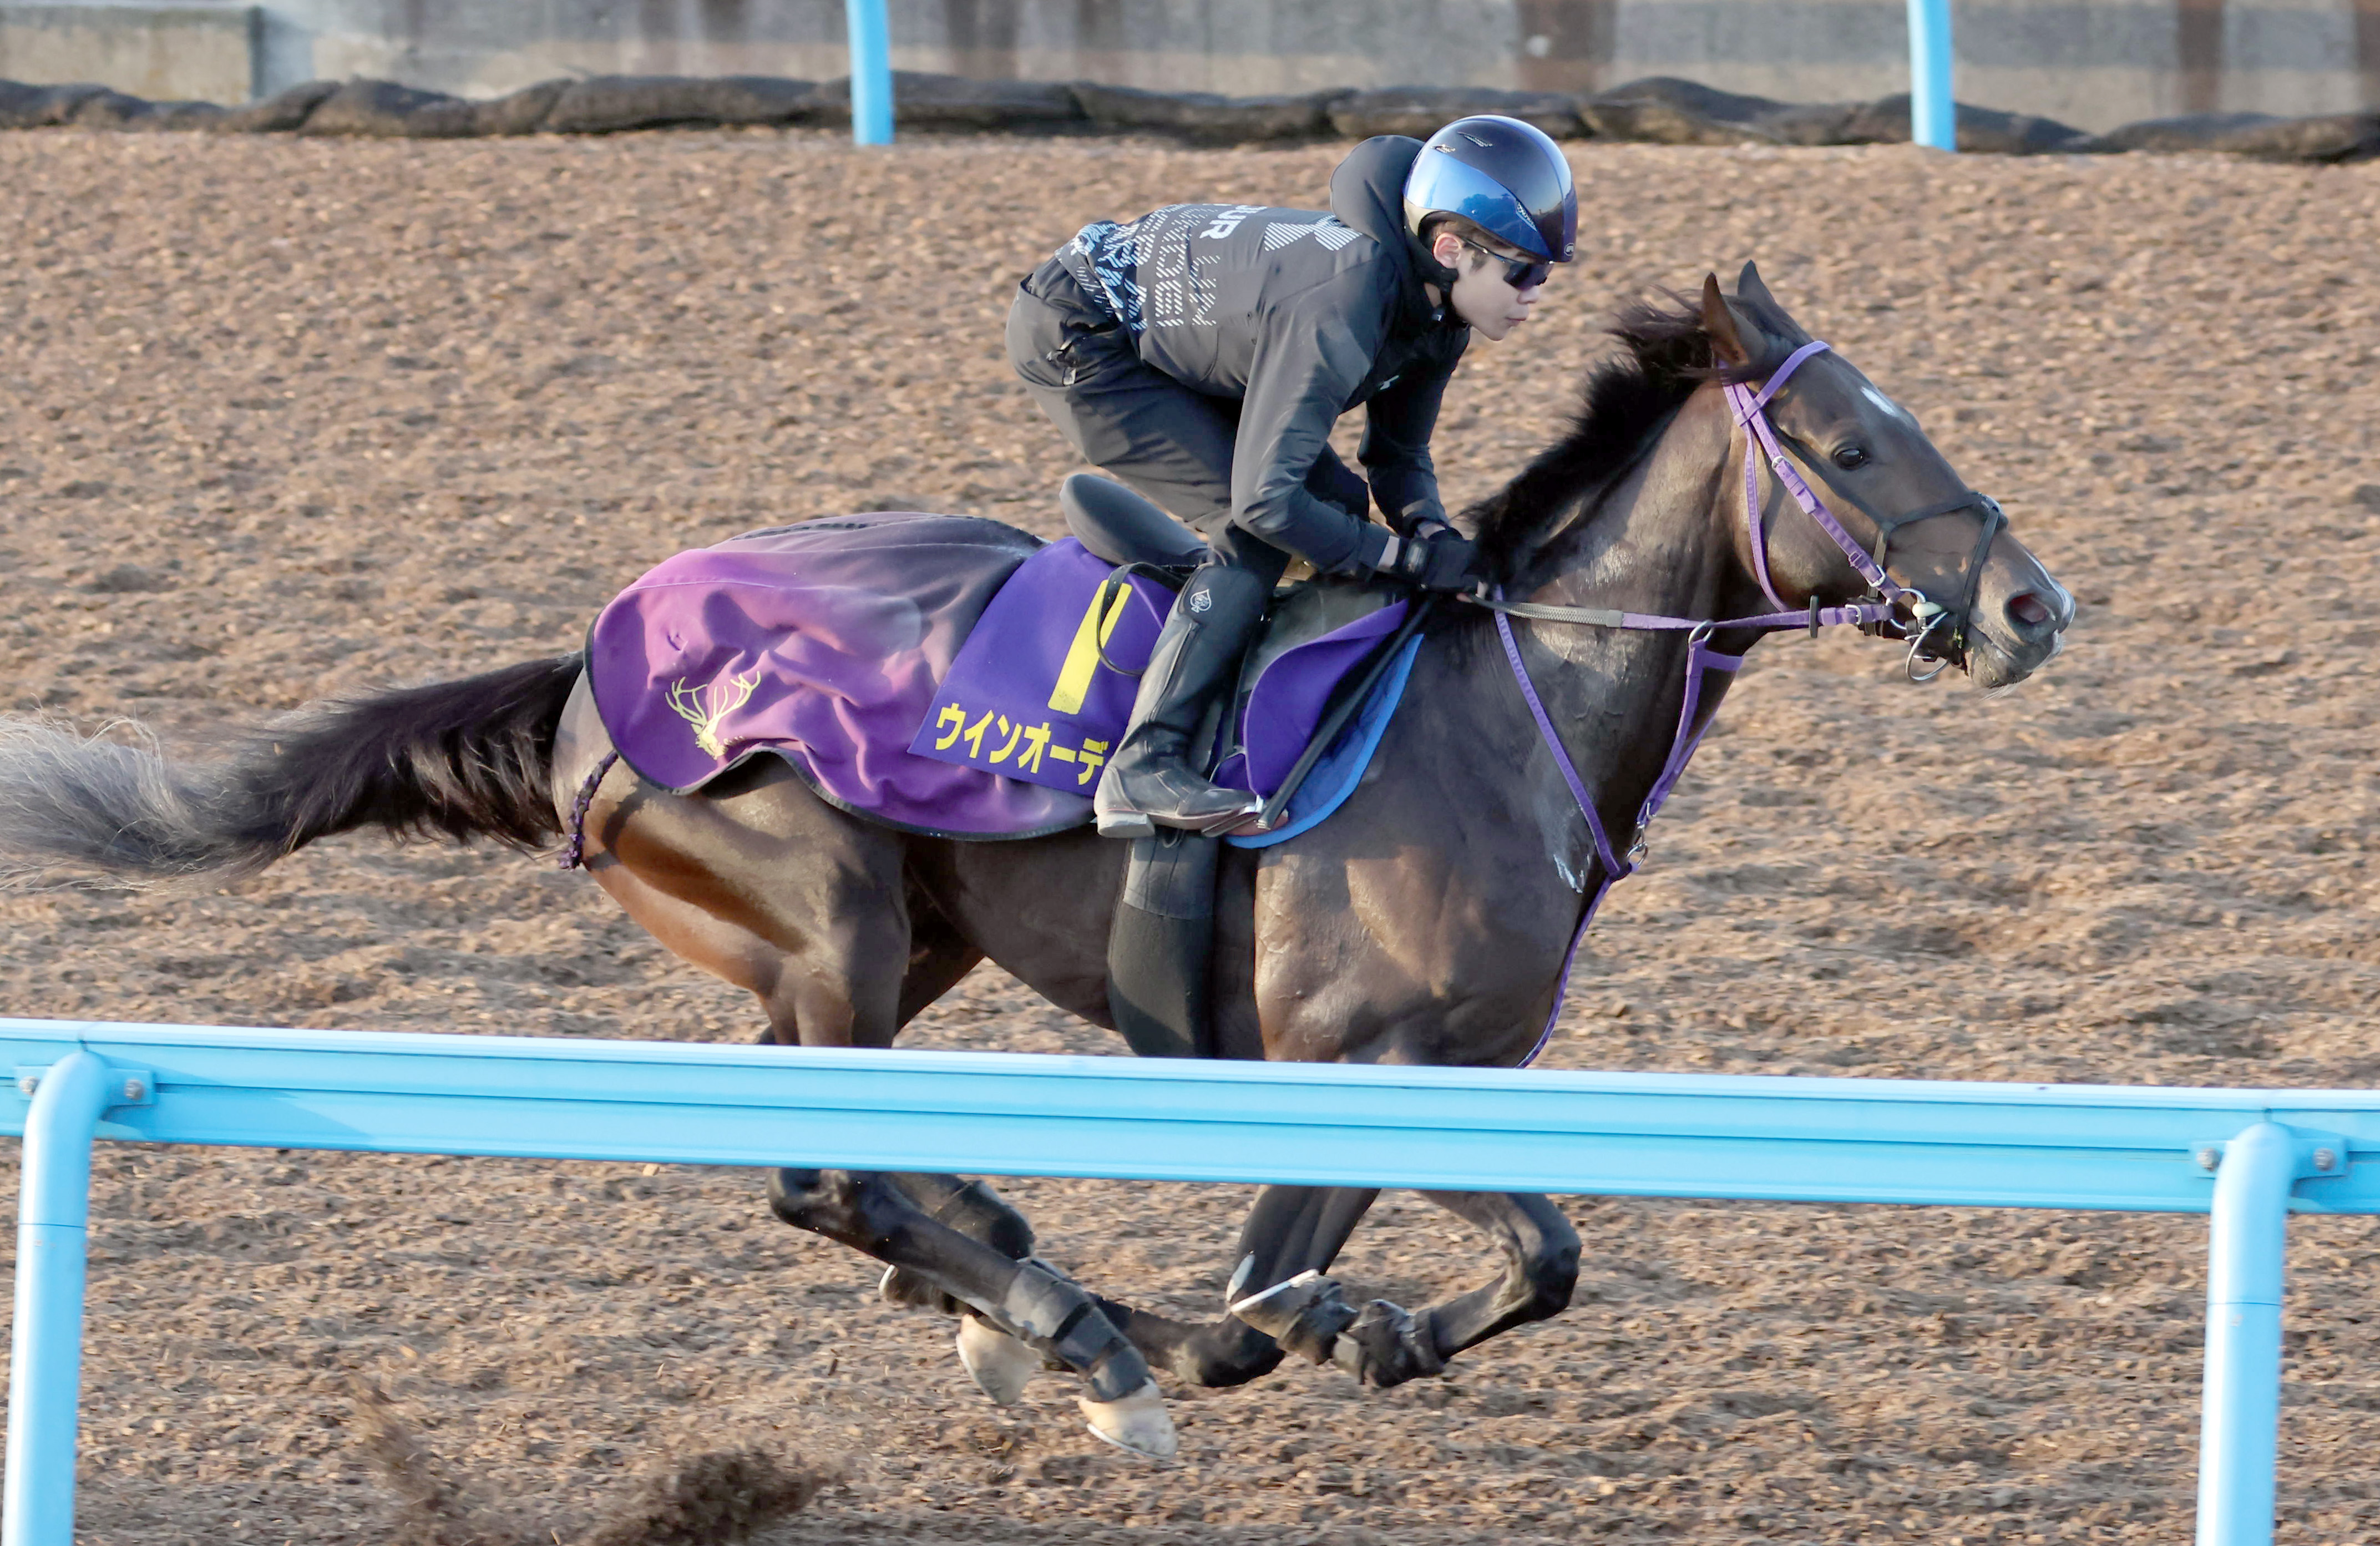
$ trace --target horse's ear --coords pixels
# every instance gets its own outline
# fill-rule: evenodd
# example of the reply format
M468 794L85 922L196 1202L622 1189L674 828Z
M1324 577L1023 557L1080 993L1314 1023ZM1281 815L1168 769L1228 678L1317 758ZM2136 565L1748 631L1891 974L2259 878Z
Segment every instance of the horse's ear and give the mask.
M1747 261L1740 274L1736 286L1736 294L1741 298L1775 308L1779 306L1758 274L1755 263Z
M1754 358L1742 337L1736 318L1720 289L1715 274L1707 274L1702 294L1701 317L1704 329L1725 364L1738 368L1749 365Z

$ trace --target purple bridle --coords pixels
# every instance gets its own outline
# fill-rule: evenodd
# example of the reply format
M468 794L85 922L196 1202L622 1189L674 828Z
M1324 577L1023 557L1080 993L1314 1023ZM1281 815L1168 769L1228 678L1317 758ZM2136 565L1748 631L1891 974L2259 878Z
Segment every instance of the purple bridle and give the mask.
M1631 873L1646 851L1645 834L1708 729L1694 724L1710 671L1735 672L1744 658L1709 649L1707 639L1720 629L1806 627L1899 626L1911 642L1908 671L1913 681L1932 680L1949 660L1924 677L1916 675L1915 663L1940 628L1954 622L1950 610L1891 578L1885 569L1885 551L1894 531L1912 522L1974 507L1982 513L1982 534L1968 573L1966 598L1950 638L1936 648L1961 649L1957 628L1972 615L1985 558L2006 518L1996 503L1974 492L1895 517L1872 517L1881 533L1873 554L1853 539L1794 469L1767 416L1767 406L1803 363L1829 347L1815 339L1795 349L1756 391L1747 383L1730 383L1723 388L1737 423L1744 430L1744 515L1755 577L1774 612L1728 619L1692 619L1610 609L1505 601L1500 586L1478 603L1492 609L1505 655L1543 739L1587 825L1601 877L1589 896L1564 957L1554 1003L1539 1039L1520 1065L1532 1064L1548 1043L1561 1011L1577 951L1609 886ZM1685 687L1678 724L1665 763L1638 811L1629 848L1617 851L1585 785L1557 732L1523 661L1510 620L1514 615L1549 621L1642 631L1687 631ZM1830 538L1869 586L1871 598L1835 607L1821 606L1815 597L1800 611L1785 604L1770 578L1758 474L1763 458L1793 502Z
M1743 468L1747 538L1760 590L1773 607L1786 607L1771 582L1758 481L1758 466L1764 456L1781 487L1839 548L1877 598L1888 604L1906 602L1915 631L1911 635L1907 670L1913 681L1932 680L1963 650L1962 630L1977 602L1984 564L2007 518L1997 502L1973 490L1895 517L1868 517L1879 532L1873 554L1853 539L1810 488L1784 451L1764 409L1800 365L1830 347L1815 339L1794 349L1756 392L1748 383L1731 383L1723 388L1737 424L1745 432ZM1970 509L1979 511L1979 539L1967 572L1961 604L1955 613L1915 590L1897 584L1884 569L1891 537L1906 525ZM1939 660L1934 672L1919 676L1915 664L1921 657ZM1947 627L1950 636L1937 643L1934 636Z

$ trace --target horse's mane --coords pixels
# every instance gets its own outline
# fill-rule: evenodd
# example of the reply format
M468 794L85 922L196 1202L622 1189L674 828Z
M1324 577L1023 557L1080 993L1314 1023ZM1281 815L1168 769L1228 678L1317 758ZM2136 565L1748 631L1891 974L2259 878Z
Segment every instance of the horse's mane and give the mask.
M1606 487L1635 462L1660 428L1705 382L1766 376L1773 362L1765 358L1737 371L1720 365L1696 300L1670 291L1659 298L1636 301L1619 309L1607 331L1621 347L1588 371L1578 411L1563 437L1534 459L1501 490L1469 509L1487 571L1499 579L1511 579L1521 554L1584 498ZM1755 298L1737 297L1738 310L1750 315L1770 341L1798 337L1800 330L1779 309Z

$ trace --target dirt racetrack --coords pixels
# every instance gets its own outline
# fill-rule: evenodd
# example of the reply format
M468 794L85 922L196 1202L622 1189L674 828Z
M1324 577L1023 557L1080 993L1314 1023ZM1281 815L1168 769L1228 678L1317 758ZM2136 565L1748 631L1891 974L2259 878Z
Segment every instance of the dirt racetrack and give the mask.
M2371 383L2380 350L2380 172L2149 157L1954 160L1903 149L1792 152L1579 147L1581 259L1517 340L1475 349L1447 403L1439 458L1454 500L1488 492L1554 432L1610 300L1756 257L1779 298L1907 405L2082 600L2068 654L2012 697L1900 685L1893 650L1852 638L1767 645L1585 956L1553 1065L2185 1084L2380 1084L2372 646L2380 637L2380 457ZM387 1540L382 1505L346 1432L348 1369L385 1379L434 1445L562 1542L625 1473L656 1456L749 1439L840 1467L841 1484L771 1541L1114 1542L2179 1541L2189 1530L2204 1284L2200 1220L1574 1200L1587 1257L1574 1308L1385 1395L1302 1366L1235 1393L1181 1392L1182 1463L1149 1468L1101 1449L1054 1376L1004 1414L968 1387L940 1321L878 1304L867 1262L770 1222L746 1173L111 1147L99 1159L83 1467L83 1540L110 1546ZM574 646L599 603L660 557L749 526L873 506L977 511L1049 532L1068 454L1007 375L999 327L1014 277L1087 219L1185 198L1313 204L1342 147L1206 153L1128 141L924 140L862 155L828 135L762 133L399 144L60 133L0 138L0 697L92 724L132 714L181 739L353 684L436 678ZM583 879L516 856L335 841L233 893L149 897L85 893L1 899L0 1011L136 1019L747 1041L759 1020L739 996L673 963ZM2362 1220L2295 1224L2280 1539L2296 1546L2380 1540L2380 1250ZM1193 1314L1215 1306L1245 1195L1233 1188L1018 1181L1049 1254L1106 1287ZM1385 1199L1343 1262L1352 1288L1416 1305L1481 1279L1489 1260L1448 1217L1411 1196ZM922 1045L1116 1052L987 970L911 1030Z

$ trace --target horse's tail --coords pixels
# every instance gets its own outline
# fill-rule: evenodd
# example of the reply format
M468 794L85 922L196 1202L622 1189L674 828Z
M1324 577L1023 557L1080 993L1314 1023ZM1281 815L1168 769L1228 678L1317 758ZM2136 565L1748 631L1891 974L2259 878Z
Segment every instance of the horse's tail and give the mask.
M469 678L331 700L242 738L226 759L204 763L179 763L163 755L144 731L127 741L102 736L87 739L35 716L0 716L0 878L21 883L93 870L132 884L261 870L322 836L373 825L395 834L487 835L523 848L537 846L561 832L549 786L555 731L583 662L573 654L514 665Z

